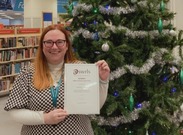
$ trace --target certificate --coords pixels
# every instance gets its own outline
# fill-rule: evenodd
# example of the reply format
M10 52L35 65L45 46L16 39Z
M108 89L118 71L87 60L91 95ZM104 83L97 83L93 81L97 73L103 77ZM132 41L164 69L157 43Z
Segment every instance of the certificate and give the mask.
M68 114L98 114L100 113L99 96L99 81L98 66L94 64L65 64L64 84L64 110L66 110Z

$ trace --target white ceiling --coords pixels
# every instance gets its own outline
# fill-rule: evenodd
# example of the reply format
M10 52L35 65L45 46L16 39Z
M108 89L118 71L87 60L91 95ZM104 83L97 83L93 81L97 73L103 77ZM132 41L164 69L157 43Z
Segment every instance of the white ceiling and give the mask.
M0 10L0 19L23 19L23 12L15 11L10 10L4 11Z

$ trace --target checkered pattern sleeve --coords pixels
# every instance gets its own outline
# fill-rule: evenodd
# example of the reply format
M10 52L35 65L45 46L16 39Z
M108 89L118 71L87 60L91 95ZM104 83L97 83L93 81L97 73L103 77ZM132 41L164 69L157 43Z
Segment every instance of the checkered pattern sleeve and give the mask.
M21 72L17 78L14 83L13 89L11 92L7 102L5 108L6 111L14 109L29 109L29 111L38 111L49 112L54 109L53 108L50 89L48 88L42 91L38 91L34 86L32 82L33 72L34 74L34 68L30 67L28 68L30 69L21 71ZM41 124L29 125L23 124L20 135L94 135L90 119L89 119L88 115L73 115L71 114L66 117L63 121L53 126L48 124ZM63 81L60 87L58 97L57 108L64 108L64 83Z
M27 108L29 96L29 91L28 93L29 85L29 76L27 71L23 69L22 69L20 73L15 80L13 85L13 89L12 89L7 102L4 109L7 111L15 108L18 109L23 108Z

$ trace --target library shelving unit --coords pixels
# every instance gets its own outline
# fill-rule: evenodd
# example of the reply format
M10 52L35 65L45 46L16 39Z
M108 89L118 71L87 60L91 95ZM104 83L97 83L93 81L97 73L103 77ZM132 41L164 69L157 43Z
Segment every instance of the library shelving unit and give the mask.
M29 66L36 54L37 47L38 47L41 30L40 28L16 28L14 29L0 29L0 96L5 95L9 93L12 87L12 85L16 77L19 73L21 69L21 68Z

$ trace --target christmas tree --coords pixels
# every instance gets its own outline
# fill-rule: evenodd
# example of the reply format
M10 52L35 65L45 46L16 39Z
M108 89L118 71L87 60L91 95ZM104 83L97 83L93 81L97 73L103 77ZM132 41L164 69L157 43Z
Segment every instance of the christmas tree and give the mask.
M178 35L171 22L175 14L169 11L167 7L168 0L81 0L77 1L69 1L69 5L66 7L68 11L67 19L72 19L71 25L66 28L72 32L72 39L74 50L79 58L90 63L96 62L98 60L103 59L107 61L111 69L110 80L107 100L101 111L100 115L91 116L95 135L179 135L181 130L181 112L180 107L183 102L182 98L183 70L181 69L182 61L181 63L182 57L181 45L183 44L182 37L182 30ZM180 59L178 59L172 55L172 49L178 55Z

